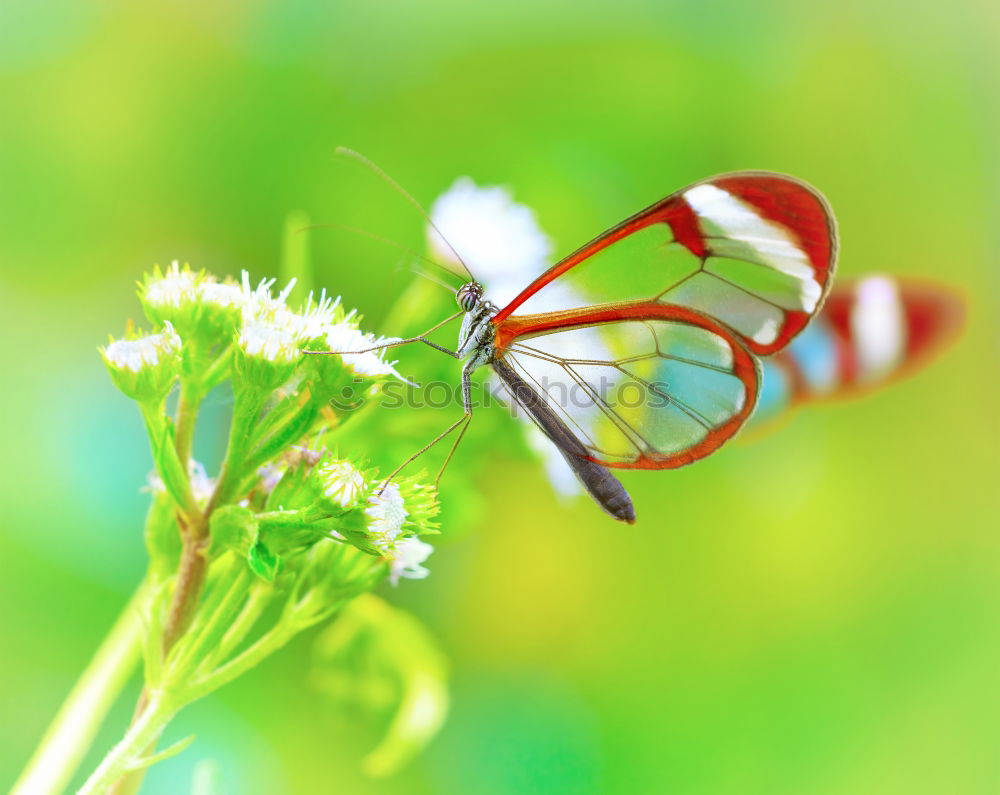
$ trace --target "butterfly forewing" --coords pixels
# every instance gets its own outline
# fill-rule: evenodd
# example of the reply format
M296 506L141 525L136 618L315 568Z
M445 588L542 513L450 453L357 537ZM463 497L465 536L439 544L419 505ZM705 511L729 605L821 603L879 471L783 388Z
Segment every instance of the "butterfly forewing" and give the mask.
M495 321L501 327L514 312L528 313L553 309L544 296L552 283L560 284L569 308L608 303L654 303L692 308L730 327L749 350L761 355L779 350L799 332L821 305L832 277L836 248L833 217L821 196L808 186L783 175L751 172L722 176L693 185L666 198L612 228L548 270L501 310Z

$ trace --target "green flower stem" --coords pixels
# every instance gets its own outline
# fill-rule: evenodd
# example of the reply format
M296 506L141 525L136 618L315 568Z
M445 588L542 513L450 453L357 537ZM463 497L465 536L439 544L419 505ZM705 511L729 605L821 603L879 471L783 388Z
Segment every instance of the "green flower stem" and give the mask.
M114 784L128 774L133 773L141 780L141 771L146 766L142 763L180 707L167 691L155 691L149 696L145 710L131 726L125 736L108 754L79 791L78 795L88 795L107 792Z
M187 680L197 660L207 652L207 646L221 634L221 629L239 607L239 599L245 592L250 575L239 562L227 555L227 560L218 562L224 570L214 578L219 587L216 594L212 594L186 633L176 639L173 648L176 654L169 657L162 674L156 678L161 681L165 692L175 693L173 710L174 714L191 700L185 696ZM138 769L129 769L112 785L111 790L115 795L130 795L139 791L146 770L144 766ZM142 694L136 707L132 727L138 726L152 706L148 688ZM143 757L153 755L158 734L142 752ZM152 649L152 654L159 655L161 649Z
M220 354L204 374L201 379L203 392L207 392L222 382L229 376L231 371L232 345L228 345Z
M175 422L175 445L178 457L186 469L191 456L194 431L202 395L199 385L195 384L188 380L183 380L181 386Z
M142 613L152 588L148 578L141 582L62 706L12 791L16 795L44 795L63 792L74 774L108 712L138 662L141 646L142 628Z
M207 563L206 553L209 541L209 521L215 508L229 501L234 486L238 485L253 425L267 395L255 389L237 392L232 419L228 447L217 486L204 512L188 515L182 525L182 546L180 562L172 600L164 630L163 645L164 656L187 628L193 616L204 582Z
M218 485L208 507L206 513L210 514L215 507L229 502L240 483L246 467L245 461L256 421L268 394L253 389L237 390L232 418L227 450L221 469Z
M244 468L248 477L255 477L257 469L283 449L300 440L314 425L319 413L315 404L311 400L294 412L265 438L265 431L259 428L255 438L256 449ZM271 427L265 429L271 431Z
M175 648L175 653L168 662L169 668L182 672L193 670L208 655L245 603L249 583L253 575L242 561L235 559L232 555L228 555L229 560L237 565L228 568L223 577L228 579L228 583L215 583L222 595L213 606L203 605L196 620L184 638Z
M246 637L256 624L269 604L274 593L272 585L258 581L250 589L250 593L240 612L235 618L212 651L209 663L214 666L229 656Z
M271 628L238 655L194 682L186 689L185 695L189 702L200 698L226 684L256 666L264 659L282 647L304 627L298 623L285 618L280 620Z
M284 397L277 401L260 421L254 424L252 448L269 435L274 428L281 420L289 415L290 411L298 408L299 397L293 394Z
M196 510L192 496L191 507L177 517L181 528L182 547L180 560L161 641L161 654L165 659L178 640L186 631L194 617L206 577L209 519L214 508L223 502L222 491L225 478L220 476L220 481L205 511ZM239 453L234 453L234 439L239 431L240 438L245 438L264 398L255 396L259 400L249 407L246 400L238 400L234 412L229 446L222 472L232 471L232 462ZM143 775L141 770L122 769L119 775L108 779L108 786L117 781L113 789L120 795L137 791ZM126 741L140 725L145 723L153 705L148 690L144 690L140 697ZM153 413L152 407L143 406L143 413L152 438L162 420ZM141 747L151 754L157 733L148 746ZM102 763L102 767L115 754L114 749Z
M170 493L170 483L175 482L162 468L163 457L158 449L166 429L165 413L162 401L157 404L139 402L139 405L150 441L153 460L161 479ZM179 476L181 493L173 492L174 498L178 503L179 507L189 515L197 514L198 508L191 489L187 468L185 463Z
M203 516L199 516L182 531L182 550L171 603L164 628L162 646L164 657L188 627L193 616L204 583L207 565L207 522Z

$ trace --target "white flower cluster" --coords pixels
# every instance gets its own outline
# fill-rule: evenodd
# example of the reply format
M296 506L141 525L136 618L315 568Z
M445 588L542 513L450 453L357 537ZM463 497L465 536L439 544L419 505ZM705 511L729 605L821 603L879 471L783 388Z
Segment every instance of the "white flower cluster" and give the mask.
M261 359L276 364L287 364L297 361L301 355L301 345L308 340L302 338L304 318L288 308L285 302L295 283L294 278L275 298L270 294L275 279L262 280L255 289L251 289L248 271L242 271L238 297L233 300L243 316L237 344L247 356ZM333 304L330 309L332 321Z
M175 259L162 277L150 282L146 286L142 296L145 302L155 307L177 309L198 299L202 278L196 273L187 268L181 269L179 264Z
M240 283L218 281L210 274L196 273L174 261L165 272L145 284L142 296L144 303L157 311L174 310L199 304L221 310L235 310L240 314L238 344L246 355L277 364L287 364L297 360L305 344L323 340L328 351L341 354L344 365L354 374L367 377L392 376L404 380L394 368L395 363L386 361L381 350L371 350L394 340L361 332L353 320L354 312L339 312L340 298L329 297L324 290L316 301L311 293L302 311L295 312L286 303L295 283L294 279L275 295L271 295L276 279L263 279L254 287L247 272L242 271Z
M365 544L378 551L390 564L389 579L395 586L401 578L420 579L427 577L429 572L422 564L433 551L433 547L411 534L413 529L406 527L408 518L412 527L414 519L405 502L411 497L417 501L416 511L418 524L421 509L418 505L423 488L407 482L402 489L398 483L391 482L369 494L374 485L351 461L334 458L321 462L315 471L325 499L336 507L349 511L363 505L363 535ZM345 541L345 536L334 531L333 537Z
M463 272L456 252L479 280L491 289L491 301L502 302L514 297L517 287L523 287L547 266L552 250L552 243L540 228L531 209L514 201L509 191L502 186L477 186L469 177L461 177L433 203L430 217L440 233L428 227L428 239L432 255L458 272Z

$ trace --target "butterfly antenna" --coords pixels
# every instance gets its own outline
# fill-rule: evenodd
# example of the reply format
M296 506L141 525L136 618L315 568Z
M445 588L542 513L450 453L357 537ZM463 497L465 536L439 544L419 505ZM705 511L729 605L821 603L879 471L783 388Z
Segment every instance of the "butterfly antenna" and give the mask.
M455 292L455 288L433 275L425 271L417 269L416 267L411 266L410 270L416 275L424 278L444 288L453 294Z
M449 275L454 276L454 272L434 260L411 249L397 242L358 227L336 223L324 223L307 225L296 230L297 233L318 229L336 229L353 233L376 241L395 248L427 264L438 268ZM442 286L454 293L457 288L424 272L413 269L413 272Z
M475 281L473 274L463 259L443 234L427 212L418 201L383 170L368 158L352 149L339 145L335 150L335 155L353 158L373 172L377 176L393 188L420 212L422 216L445 244L461 265L471 280Z

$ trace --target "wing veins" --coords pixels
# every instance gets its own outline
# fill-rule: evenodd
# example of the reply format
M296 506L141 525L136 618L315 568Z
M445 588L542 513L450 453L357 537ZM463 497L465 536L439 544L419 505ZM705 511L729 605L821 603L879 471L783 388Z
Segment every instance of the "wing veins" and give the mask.
M751 291L712 271L704 270L704 273L724 283L729 285L755 299L770 305L786 315L790 310L758 294ZM759 264L745 259L729 257L716 257L720 259L731 259L746 262L750 264Z
M634 434L642 443L648 445L647 441L633 428L611 409L610 405L597 392L594 387L568 364L562 364L563 368L570 377L589 396L596 407L606 416L628 443L632 446L641 454L644 450L629 434ZM609 453L595 445L590 448L607 456Z
M570 365L576 363L592 364L609 367L630 376L615 361L599 360L570 360L550 354L540 356L524 351L522 353L560 366L575 383L582 388L595 405L608 419L625 440L641 454L658 452L653 444L648 440L633 426L618 415L585 378L573 369ZM538 387L540 394L579 430L581 436L589 441L585 446L595 452L611 458L619 458L629 460L627 456L609 451L598 446L593 438L565 408L551 401L551 396L514 356L508 359L515 363L522 373ZM655 354L644 355L641 359L657 358ZM510 351L514 353L520 352L511 346ZM635 361L640 359L627 360Z
M550 393L545 389L525 366L514 357L508 357L508 361L519 370L526 380L530 380L537 388L539 396L569 424L575 426L582 438L587 440L591 443L584 446L596 449L596 444L594 439L566 409L557 402L552 400Z
M665 398L703 427L707 432L711 432L715 428L708 419L682 401L670 394L656 389L653 385L642 378L623 369L621 371L643 385L652 393Z

